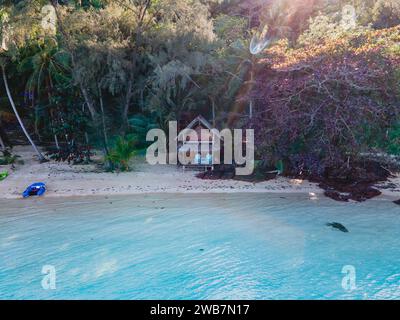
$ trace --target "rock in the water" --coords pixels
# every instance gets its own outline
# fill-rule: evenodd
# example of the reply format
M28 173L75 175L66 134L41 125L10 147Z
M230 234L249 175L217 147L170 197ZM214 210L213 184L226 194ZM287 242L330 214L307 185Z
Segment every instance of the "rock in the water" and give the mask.
M396 201L393 201L395 204L400 205L400 199Z
M331 222L333 223L327 223L326 225L333 228L337 229L343 232L347 233L349 232L347 228L341 224L336 222Z
M330 190L328 190L324 192L325 196L326 196L334 200L339 201L348 202L351 196L347 194L342 194L336 191Z

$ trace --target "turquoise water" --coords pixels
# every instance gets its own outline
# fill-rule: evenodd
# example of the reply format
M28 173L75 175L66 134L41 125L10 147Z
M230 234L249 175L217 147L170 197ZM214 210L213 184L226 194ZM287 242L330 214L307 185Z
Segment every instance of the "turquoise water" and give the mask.
M310 200L308 195L286 196L261 194L158 195L60 199L31 199L0 202L0 299L400 299L400 208L387 200L374 200L363 203L339 203L328 199ZM41 286L43 265L54 266L56 290L46 290ZM352 266L355 271L355 288L342 287L343 266ZM341 222L350 232L344 233L327 227L326 222Z

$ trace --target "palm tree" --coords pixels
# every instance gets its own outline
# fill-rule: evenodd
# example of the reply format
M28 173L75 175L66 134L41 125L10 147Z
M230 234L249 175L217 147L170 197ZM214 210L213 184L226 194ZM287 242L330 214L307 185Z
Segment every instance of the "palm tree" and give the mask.
M25 56L19 65L19 71L26 71L30 73L26 88L27 92L32 93L32 96L36 96L40 99L43 87L46 94L46 97L50 105L52 99L54 87L54 82L64 81L66 78L65 74L67 70L67 58L65 54L62 50L59 50L57 44L52 42L54 40L48 37L43 45L37 45L37 51L32 55ZM49 105L50 125L56 146L59 150L58 138L54 123L54 106L50 106ZM56 112L58 111L56 106Z
M40 162L48 161L45 157L44 157L35 144L27 131L19 115L18 111L16 107L9 88L8 83L6 72L6 62L7 58L3 54L8 50L8 46L6 40L7 40L5 36L6 32L6 25L8 20L7 16L4 11L0 16L1 25L0 34L1 41L0 54L0 66L2 70L2 75L4 84L9 101L16 117L25 135L30 143L37 154Z
M249 96L254 87L256 74L256 67L259 56L265 49L272 45L277 41L282 38L291 36L292 32L292 28L297 14L307 9L307 6L294 5L288 0L281 0L283 1L274 2L267 4L262 10L260 14L257 1L251 9L248 18L249 23L248 28L250 28L250 22L254 16L257 16L260 22L259 30L253 30L253 36L250 42L250 48L245 50L239 47L237 51L238 65L234 75L232 73L232 82L234 83L238 81L242 84L240 88L237 92L237 98L228 120L228 125L232 125L237 119L238 115L248 108L248 116L251 120L254 114L254 102ZM246 99L242 98L249 97Z
M6 63L2 62L1 65L3 80L7 94L8 98L13 110L16 117L25 135L31 144L38 156L40 162L44 162L48 160L44 157L35 144L27 131L19 115L18 111L16 107L9 88L7 78L5 64Z

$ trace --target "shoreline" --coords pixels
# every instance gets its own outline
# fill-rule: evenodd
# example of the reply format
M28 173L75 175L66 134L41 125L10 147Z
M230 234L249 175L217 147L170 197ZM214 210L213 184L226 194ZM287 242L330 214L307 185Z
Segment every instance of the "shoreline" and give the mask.
M331 201L334 203L351 204L364 203L351 200L347 201L336 201L324 195L323 192L315 193L311 196L310 193L300 191L294 192L286 191L288 192L276 191L254 191L246 192L240 191L226 192L222 191L200 192L175 192L171 191L163 192L159 192L147 191L149 192L125 193L120 192L111 194L112 193L78 194L71 194L47 195L40 197L22 198L22 196L8 197L0 197L0 202L3 201L24 200L29 201L29 199L36 200L69 200L86 198L87 199L103 199L112 200L119 197L161 195L191 195L195 196L200 195L219 195L250 194L260 195L263 194L267 196L270 195L277 195L290 197L301 196L309 197L313 201L318 201L322 199ZM399 197L388 194L380 194L382 195L364 201L364 202L379 201L386 201L393 202L400 199Z
M152 166L146 163L143 157L133 158L133 172L114 173L99 171L95 164L83 165L72 165L52 161L40 164L35 158L34 154L29 146L18 146L14 148L14 152L19 155L24 164L16 164L14 169L9 166L0 166L0 171L9 170L9 176L4 180L0 182L0 200L22 199L22 193L29 184L36 182L44 182L48 186L44 198L58 198L100 196L155 194L224 194L247 193L284 194L307 194L311 197L315 195L323 197L324 190L316 184L306 180L292 179L281 177L271 180L256 183L236 180L210 180L197 178L198 171L184 171L179 167L172 165L160 165ZM383 193L375 199L390 199L394 201L400 199L400 177L398 176L383 184L375 186Z

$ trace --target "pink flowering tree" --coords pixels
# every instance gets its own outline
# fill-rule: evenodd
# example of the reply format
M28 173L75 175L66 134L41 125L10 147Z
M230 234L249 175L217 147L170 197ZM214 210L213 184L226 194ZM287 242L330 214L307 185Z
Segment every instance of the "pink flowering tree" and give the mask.
M259 63L256 81L251 97L256 104L256 112L251 124L255 130L258 155L272 164L279 160L283 160L292 173L322 174L327 167L340 168L344 166L350 167L363 154L373 151L384 150L388 142L390 130L399 123L400 115L400 53L400 27L390 29L360 32L325 41L321 44L310 44L290 50L284 40L267 51L263 60Z

